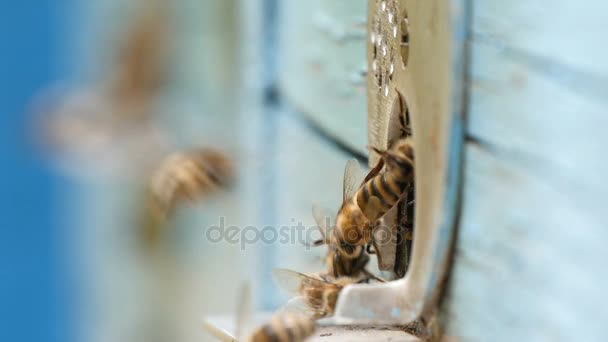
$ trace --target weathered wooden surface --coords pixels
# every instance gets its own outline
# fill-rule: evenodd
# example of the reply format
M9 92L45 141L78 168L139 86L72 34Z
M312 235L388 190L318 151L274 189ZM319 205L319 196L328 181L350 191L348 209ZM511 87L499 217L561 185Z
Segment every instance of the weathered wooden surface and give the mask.
M367 154L366 93L366 80L367 66L365 54L367 32L367 1L362 0L338 1L313 0L309 1L292 1L282 2L280 6L280 41L278 53L280 69L279 80L282 94L300 111L306 115L328 133L358 153Z
M608 163L601 157L608 140L602 129L608 122L606 115L606 55L608 51L599 43L606 32L601 13L605 13L607 5L596 0L581 5L566 1L555 1L550 5L526 1L474 1L470 41L470 82L467 86L470 96L468 134L480 142L471 141L467 146L464 203L453 273L446 303L447 332L463 341L603 341L608 333L605 323L608 315L603 296L608 283L604 263L608 258L608 250L602 245L608 238L608 219L605 208L608 185L604 178L608 170ZM557 23L574 23L564 26Z
M403 329L399 327L385 326L370 326L366 327L356 326L337 326L327 322L323 322L318 324L316 329L312 336L305 340L308 342L365 342L369 341L382 342L419 342L421 339L407 332ZM236 341L234 337L236 329L234 316L220 316L204 318L202 323L203 329L213 336L212 339L219 341ZM265 314L258 314L250 319L252 327L263 325L272 318L272 314L269 313Z
M608 255L601 243L607 238L608 219L604 211L608 186L603 178L608 172L608 163L604 162L602 150L608 142L602 131L608 120L605 115L608 77L607 50L601 44L606 31L602 17L608 6L598 1L579 3L559 1L550 4L525 1L470 1L472 7L469 25L469 83L463 85L469 96L467 134L473 139L467 144L463 210L453 272L446 302L445 315L448 333L462 341L563 340L599 340L608 333L604 323L608 315L605 306L599 305L608 282L601 266ZM314 97L318 104L333 101L327 92ZM317 83L305 77L297 77L303 89ZM292 66L290 70L305 69L302 64ZM308 26L292 30L313 30ZM357 53L365 53L361 44Z

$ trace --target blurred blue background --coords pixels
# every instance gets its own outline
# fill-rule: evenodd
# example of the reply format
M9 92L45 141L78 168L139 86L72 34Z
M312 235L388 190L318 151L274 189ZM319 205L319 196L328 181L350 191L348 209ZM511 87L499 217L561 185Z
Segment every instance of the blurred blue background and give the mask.
M0 142L1 174L0 179L2 218L0 246L0 341L67 341L71 339L68 326L71 298L69 270L61 265L61 247L58 221L54 199L61 184L60 178L47 167L32 143L28 108L32 96L56 78L59 72L58 49L62 44L59 39L64 26L66 11L61 11L66 1L58 0L5 2L0 13L0 78Z
M320 250L308 251L300 247L256 244L244 250L233 244L209 244L201 230L218 222L218 216L226 217L228 224L239 226L293 225L294 221L314 226L310 211L311 202L329 208L340 202L342 171L346 160L354 156L341 145L364 147L367 138L364 88L359 86L348 101L358 110L357 121L349 109L328 118L335 122L352 121L357 134L343 133L353 141L336 145L284 100L278 79L282 60L296 60L280 55L280 17L290 13L300 13L299 4L281 7L278 0L166 1L171 10L165 12L171 30L166 88L150 97L150 121L164 133L169 152L195 146L217 147L235 160L243 171L237 188L177 214L175 234L167 234L167 253L162 263L146 258L133 238L140 212L142 181L149 177L132 157L140 157L137 145L161 155L168 151L151 145L143 132L115 129L124 123L93 128L68 142L78 156L66 163L55 149L38 128L48 128L40 113L52 123L61 105L86 104L66 111L70 120L99 114L100 119L132 113L109 99L107 88L112 90L114 71L121 69L120 54L129 48L130 33L136 31L139 15L154 1L122 0L39 0L6 4L0 13L0 135L2 227L0 241L0 341L207 341L199 323L202 316L233 314L236 307L236 293L245 279L252 283L259 309L273 310L281 299L269 275L274 267L287 267L309 272L321 270ZM351 63L358 71L365 55L357 52ZM300 68L296 65L283 71L284 78ZM365 51L365 40L356 41L358 51ZM61 93L49 93L66 83L70 83ZM354 72L348 68L340 76L349 79ZM142 144L124 147L141 136ZM95 138L100 138L107 146L95 146ZM322 165L330 171L319 174L317 165ZM125 158L103 158L117 154Z

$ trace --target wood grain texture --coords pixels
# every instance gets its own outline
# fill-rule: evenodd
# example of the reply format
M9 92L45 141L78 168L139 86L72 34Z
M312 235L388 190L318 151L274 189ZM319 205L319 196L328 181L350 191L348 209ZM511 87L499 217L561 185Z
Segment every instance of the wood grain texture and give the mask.
M573 205L576 197L545 176L505 155L470 145L467 150L464 209L450 290L447 299L448 332L469 341L511 341L515 340L548 341L596 340L608 332L603 322L608 312L604 306L598 304L607 284L603 273L603 262L608 256L603 244L607 236L604 224L584 210Z
M470 43L470 82L466 84L470 97L468 134L473 140L467 145L463 210L453 272L445 308L448 334L465 341L602 341L608 333L606 322L608 311L603 303L604 290L608 284L604 263L608 258L608 250L603 246L608 237L608 216L605 211L608 186L603 178L608 172L608 164L602 156L608 139L602 128L608 123L606 115L606 47L593 43L607 32L599 13L605 13L607 4L590 0L584 5L558 0L550 5L526 1L473 1Z
M608 100L608 50L602 44L606 31L604 18L608 5L600 1L587 1L583 4L565 0L546 2L517 0L513 1L473 0L469 29L469 81L461 84L469 95L467 132L472 140L467 144L463 210L453 272L445 308L448 334L461 341L542 341L599 340L608 333L604 323L608 315L602 303L602 291L608 283L602 263L608 258L603 242L608 238L606 206L608 164L603 157L608 138L603 130L608 123L605 113ZM315 1L306 4L286 5L292 14L287 21L289 56L284 63L283 85L288 98L310 115L322 113L318 122L341 139L352 141L350 123L360 120L358 105L335 105L334 91L311 89L328 79L344 83L345 77L333 77L346 69L330 65L326 58L343 59L351 68L364 50L364 42L353 43L352 49L327 48L327 35L313 34L313 14L325 5ZM371 144L386 142L387 132L372 134ZM366 13L361 1L352 7L352 12ZM412 84L425 76L420 71L412 74ZM413 43L410 62L416 64L416 51ZM322 71L302 67L322 64ZM371 116L371 131L380 124ZM338 118L342 127L337 129L331 118ZM294 49L296 44L305 44L306 49Z
M382 342L419 342L423 340L407 332L403 328L391 326L340 326L334 325L329 322L317 323L317 327L313 335L305 340L308 342L342 342L346 341L351 342L365 342L369 341ZM213 316L204 318L202 324L202 328L212 334L215 339L221 341L236 341L235 334L235 317L231 316ZM251 326L259 326L269 321L272 317L272 313L257 313L251 319Z
M295 106L332 136L359 153L367 155L366 90L366 80L367 67L365 50L367 31L367 1L362 0L350 1L334 1L313 0L309 1L289 1L281 3L280 17L281 21L279 52L280 69L279 78L281 91Z

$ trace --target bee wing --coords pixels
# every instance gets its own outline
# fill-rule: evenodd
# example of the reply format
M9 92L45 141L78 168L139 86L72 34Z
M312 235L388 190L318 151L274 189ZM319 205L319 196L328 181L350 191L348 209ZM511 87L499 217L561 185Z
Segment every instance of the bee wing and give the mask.
M329 242L331 226L331 216L328 210L322 208L317 205L313 204L312 210L313 216L318 227L319 227L322 239L317 241L313 242L313 245L319 245L323 243L327 244Z
M238 342L239 340L235 335L224 328L215 324L217 321L212 319L210 320L203 320L202 325L205 330L217 340L223 342Z
M242 338L250 327L251 321L253 314L253 308L251 290L249 283L244 283L240 289L239 298L236 316L235 337L238 338Z
M333 284L310 276L302 273L287 269L274 269L273 272L273 277L280 288L292 295L299 296L302 286L313 287L318 287L337 286Z
M359 188L364 178L363 174L364 172L356 159L352 159L347 162L344 172L343 187L343 202L353 197L356 192Z
M327 315L323 309L323 303L319 302L320 303L311 304L311 299L304 296L298 296L289 300L285 306L280 309L280 311L285 312L293 313L303 315L313 319L317 319Z

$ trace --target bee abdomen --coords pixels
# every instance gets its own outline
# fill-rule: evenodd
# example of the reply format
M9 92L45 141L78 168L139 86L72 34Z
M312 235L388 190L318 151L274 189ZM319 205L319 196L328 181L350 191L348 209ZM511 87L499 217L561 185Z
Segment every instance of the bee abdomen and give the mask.
M271 321L260 328L249 338L249 341L254 342L299 342L304 340L314 332L314 321L310 318L306 316L288 313L273 317Z
M392 156L394 157L390 159L394 162L388 164L394 164L394 167L391 167L391 171L403 181L407 182L411 182L414 177L414 148L410 139L405 139L399 141L391 150L393 151Z
M382 216L398 202L408 183L399 181L391 172L386 172L377 176L368 181L357 194L357 202L364 213L365 211L370 199L373 196L379 198L381 207L378 214L378 217ZM375 220L376 218L368 218L371 220Z
M152 179L151 184L152 193L157 197L157 201L169 211L181 200L185 197L191 200L195 200L204 193L211 192L219 188L228 186L233 182L234 174L232 163L221 153L208 149L202 149L200 150L195 150L184 153L176 153L166 159Z

